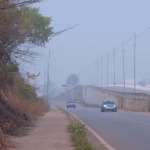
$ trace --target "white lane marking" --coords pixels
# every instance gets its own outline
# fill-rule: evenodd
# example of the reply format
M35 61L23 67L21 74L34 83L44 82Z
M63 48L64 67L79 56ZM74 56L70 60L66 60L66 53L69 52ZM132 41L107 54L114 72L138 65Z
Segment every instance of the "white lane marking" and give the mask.
M150 125L150 123L144 122L140 122L144 124Z

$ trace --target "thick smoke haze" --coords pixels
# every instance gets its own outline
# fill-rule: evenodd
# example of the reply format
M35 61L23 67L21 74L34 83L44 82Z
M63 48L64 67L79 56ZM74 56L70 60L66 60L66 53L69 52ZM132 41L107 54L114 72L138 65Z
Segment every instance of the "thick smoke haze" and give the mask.
M36 66L28 66L26 69L32 73L36 73L41 72L38 82L44 82L44 68L47 69L48 53L50 49L51 51L60 45L64 45L57 50L51 55L50 78L51 81L56 83L57 87L61 87L62 84L66 83L66 78L72 73L78 74L89 64L93 61L105 55L109 52L113 52L113 49L119 46L122 42L126 42L128 40L136 34L138 35L150 26L150 16L149 18L150 11L149 7L150 5L150 1L146 0L145 1L129 0L124 1L116 0L111 1L93 0L95 1L87 0L78 0L74 1L66 0L61 1L59 0L47 0L35 6L42 8L41 13L45 15L52 18L52 26L54 29L56 31L79 24L77 27L64 33L59 36L52 39L46 46L48 48L41 48L39 49L43 55L43 58L36 62ZM137 39L136 70L137 76L136 74L137 79L143 78L144 79L149 79L150 77L149 65L150 47L150 29ZM124 47L125 53L125 71L126 79L133 79L134 75L133 66L134 68L133 52L134 38ZM121 45L116 53L116 82L123 82L122 60L122 56ZM113 53L111 53L109 57L109 84L113 84L113 78L114 72L113 67L114 57ZM103 60L103 84L106 84L106 71L107 60L106 56ZM99 59L99 73L99 85L100 83L100 72L101 70L100 65L101 61ZM94 75L94 65L92 71L92 75ZM54 58L58 56L55 60ZM83 78L83 73L81 75Z

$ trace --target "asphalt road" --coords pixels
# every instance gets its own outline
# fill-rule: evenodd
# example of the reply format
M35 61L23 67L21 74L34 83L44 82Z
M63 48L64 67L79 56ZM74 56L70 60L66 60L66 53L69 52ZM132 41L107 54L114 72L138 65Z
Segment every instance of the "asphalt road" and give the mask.
M131 112L124 111L112 112L101 112L100 109L96 108L88 108L79 106L78 105L76 109L72 108L69 108L68 110L73 113L77 116L90 127L97 133L110 145L117 150L150 150L150 115L146 114ZM66 103L61 102L57 102L60 106L67 110Z
M136 93L142 93L149 94L150 96L150 91L142 90L136 89ZM130 88L126 87L125 90L125 92L134 93L134 88ZM122 87L117 87L116 85L115 89L116 91L123 92L124 90L124 88ZM108 89L113 90L114 90L114 87L113 86L109 86ZM106 86L106 88L107 88L107 87Z

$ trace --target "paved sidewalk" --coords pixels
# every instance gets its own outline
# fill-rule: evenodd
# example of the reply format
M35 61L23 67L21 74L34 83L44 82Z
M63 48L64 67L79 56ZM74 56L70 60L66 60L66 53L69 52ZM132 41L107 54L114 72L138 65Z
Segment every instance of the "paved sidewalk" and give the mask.
M75 148L73 147L72 146L71 137L70 133L66 132L65 133L67 125L69 122L67 116L55 107L53 106L51 111L45 114L43 117L39 118L39 119L35 127L31 130L27 136L19 137L14 137L11 141L15 144L16 148L11 148L8 150L72 150Z

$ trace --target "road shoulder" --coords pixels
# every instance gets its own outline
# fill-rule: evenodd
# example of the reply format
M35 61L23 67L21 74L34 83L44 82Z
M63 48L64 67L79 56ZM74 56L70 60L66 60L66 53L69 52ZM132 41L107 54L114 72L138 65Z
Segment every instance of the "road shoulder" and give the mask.
M93 144L94 148L96 148L96 150L108 150L95 136L94 134L93 136L93 133L91 131L87 130L88 134L88 138L89 142ZM68 117L70 122L73 121L78 122L80 121L76 118L70 113L68 113Z
M9 150L51 150L60 150L58 149L65 150L73 150L71 139L71 134L67 132L66 133L66 128L69 123L67 116L55 107L53 107L52 110L47 113L42 117L39 118L36 124L36 127L31 128L27 136L19 137L13 137L11 141L15 144L16 148L10 148Z

